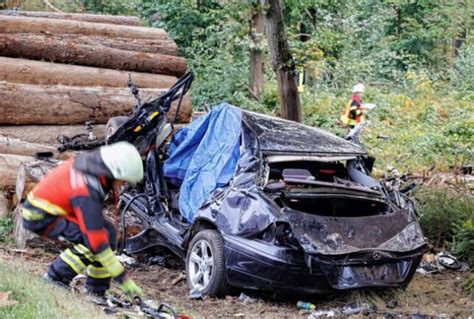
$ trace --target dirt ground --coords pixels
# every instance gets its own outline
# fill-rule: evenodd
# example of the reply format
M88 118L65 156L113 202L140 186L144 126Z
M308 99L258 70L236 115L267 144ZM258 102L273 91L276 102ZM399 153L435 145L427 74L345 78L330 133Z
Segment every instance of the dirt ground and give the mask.
M380 317L389 312L407 318L413 314L429 315L437 318L441 315L445 317L467 318L474 315L474 301L462 287L470 272L457 272L447 271L429 276L416 274L413 280L406 290L364 291L348 292L322 296L280 296L268 293L238 290L222 299L207 297L201 300L192 300L189 296L184 273L179 261L170 256L166 256L166 267L147 264L148 256L138 256L141 261L136 267L129 267L129 271L134 279L140 284L148 298L173 305L179 313L193 317L296 317L309 317L311 312L297 309L296 304L299 299L316 305L316 310L342 309L345 305L356 302L374 304L378 310L370 317ZM4 262L23 264L27 263L32 272L40 276L46 268L48 263L53 260L57 252L47 251L41 248L28 249L27 251L20 251L9 245L0 247L0 264ZM244 300L238 299L242 292L249 297ZM394 308L387 308L391 303Z

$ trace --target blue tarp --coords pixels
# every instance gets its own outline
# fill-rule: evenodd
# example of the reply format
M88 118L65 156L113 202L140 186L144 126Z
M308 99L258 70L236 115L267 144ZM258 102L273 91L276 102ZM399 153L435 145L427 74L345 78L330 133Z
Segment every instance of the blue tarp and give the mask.
M169 148L169 156L164 165L164 175L170 179L172 183L180 187L179 205L182 216L186 218L188 222L192 222L196 211L201 207L215 189L226 185L232 178L240 155L239 151L242 114L241 110L226 103L222 103L216 107L209 113L194 121L174 135Z

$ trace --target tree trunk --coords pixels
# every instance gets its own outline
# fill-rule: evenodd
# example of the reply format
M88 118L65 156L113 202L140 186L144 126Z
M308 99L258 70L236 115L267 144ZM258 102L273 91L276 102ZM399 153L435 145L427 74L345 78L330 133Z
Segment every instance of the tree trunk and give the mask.
M300 101L296 81L296 69L291 55L283 22L281 5L280 0L263 0L264 4L268 7L266 13L266 28L267 40L272 61L272 65L277 77L279 92L279 98L281 106L281 116L286 119L301 122L302 118Z
M12 16L2 16L0 20L0 33L10 33L63 34L75 34L95 36L102 36L114 38L148 39L159 40L163 40L167 39L166 33L163 29L133 26L116 25L101 23L97 23L76 21L28 17Z
M19 57L36 60L46 60L59 63L74 64L123 70L180 76L186 72L186 60L183 58L167 55L137 52L128 51L105 47L98 47L87 45L71 43L59 40L44 41L29 35L6 35L0 35L0 55L12 57Z
M134 16L122 16L104 15L96 14L74 13L65 13L43 12L27 11L5 10L0 11L0 15L14 16L29 17L44 18L55 19L70 20L88 22L101 23L122 25L135 26L139 26L140 22L139 18Z
M65 34L56 35L48 34L39 34L19 33L14 35L15 37L27 40L32 39L45 42L55 41L68 43L70 45L79 45L83 44L93 46L99 49L105 47L129 51L163 54L177 56L178 54L178 48L175 42L171 40L130 39L124 38L112 38L100 36L89 36Z
M28 142L15 138L8 137L0 134L0 153L18 155L31 156L35 157L37 153L49 152L52 153L55 158L65 158L65 154L61 154L57 151L56 147L35 143Z
M22 140L26 142L53 145L58 145L57 137L62 134L71 137L75 135L87 133L84 125L29 125L15 126L9 125L11 126L0 126L0 134L8 137ZM98 139L103 140L105 137L105 125L94 125L94 133Z
M0 57L0 81L19 83L43 85L59 84L73 86L91 86L114 87L127 87L127 82L130 74L134 84L142 88L169 88L178 80L173 76L121 71L91 67L69 65L13 58Z
M19 124L23 125L36 124L82 124L86 121L92 121L96 123L106 123L110 117L125 115L129 115L132 111L136 102L134 98L128 89L112 88L53 86L39 86L24 84L0 83L0 114L4 114L0 120L0 124ZM185 96L177 119L178 123L189 122L192 114L190 99ZM141 96L143 101L153 97L158 97L165 90L147 89L141 89ZM176 102L168 114L168 118L173 118L176 110Z
M263 89L264 81L264 57L263 48L264 26L264 17L260 5L254 3L251 21L250 37L250 46L251 50L250 55L250 90L255 98L259 100Z
M8 197L8 192L2 191L0 191L0 219L5 218L7 218L10 212L11 208L11 202L9 198Z
M6 187L12 186L16 185L16 182L20 165L23 163L29 163L35 161L35 158L28 156L17 155L5 154L0 154L0 189L4 189ZM33 181L31 180L26 180L26 183Z

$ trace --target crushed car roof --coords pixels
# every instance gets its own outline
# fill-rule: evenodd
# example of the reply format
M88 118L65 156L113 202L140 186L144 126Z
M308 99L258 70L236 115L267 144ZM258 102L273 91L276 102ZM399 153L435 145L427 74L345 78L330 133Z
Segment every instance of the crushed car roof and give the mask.
M299 123L257 113L242 110L242 119L252 130L257 137L259 141L260 150L266 155L285 154L318 155L321 156L346 155L357 156L366 154L365 150L359 146L343 139L323 130Z

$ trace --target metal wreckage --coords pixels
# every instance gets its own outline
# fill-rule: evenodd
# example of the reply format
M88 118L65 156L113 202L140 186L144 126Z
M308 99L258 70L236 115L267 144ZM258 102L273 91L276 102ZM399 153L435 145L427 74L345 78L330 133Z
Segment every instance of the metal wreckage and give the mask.
M154 101L141 104L139 98L136 110L129 118L112 119L108 128L108 143L124 140L134 143L145 158L145 179L142 184L123 193L120 202L122 220L131 212L145 224L145 230L124 242L125 251L131 254L156 246L166 247L185 261L188 285L191 291L213 295L223 295L232 287L302 293L317 293L366 287L404 287L409 283L428 245L417 221L414 203L404 192L370 176L374 161L361 146L316 128L244 110L224 103L173 135L171 142L165 142L172 133L172 123L167 123L166 116L172 101L181 99L192 83L192 75L188 74L166 93Z

